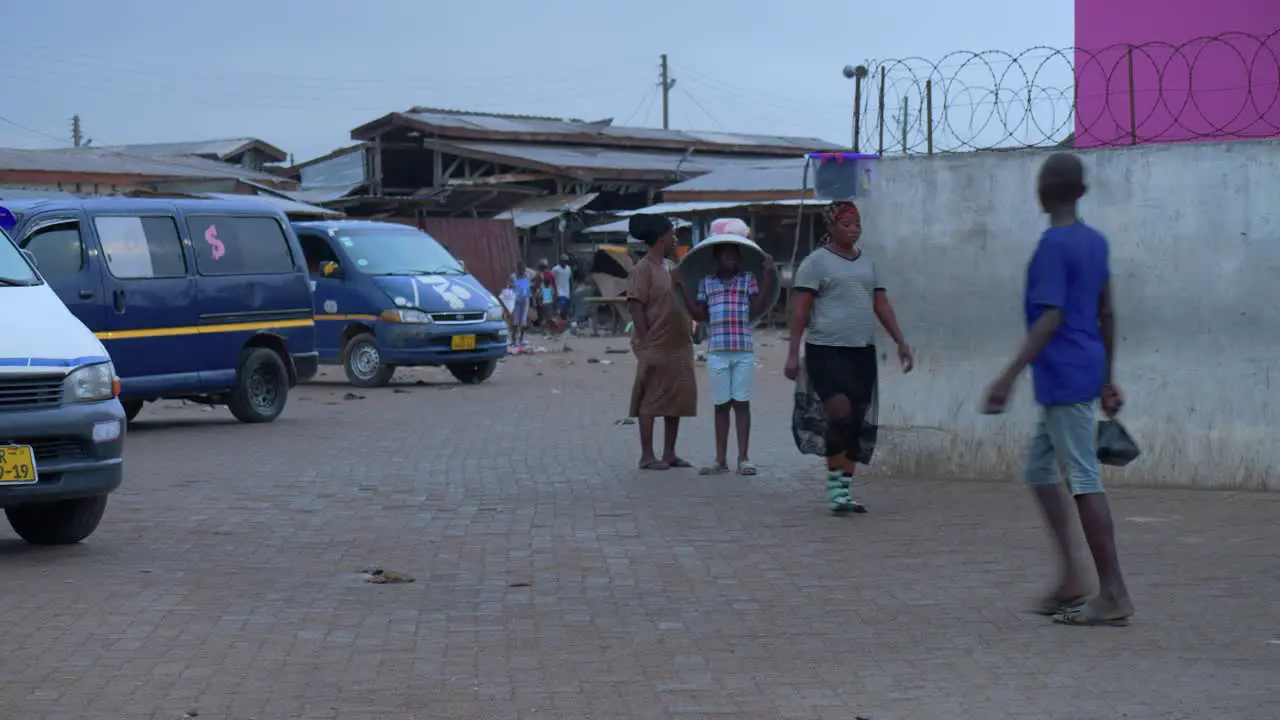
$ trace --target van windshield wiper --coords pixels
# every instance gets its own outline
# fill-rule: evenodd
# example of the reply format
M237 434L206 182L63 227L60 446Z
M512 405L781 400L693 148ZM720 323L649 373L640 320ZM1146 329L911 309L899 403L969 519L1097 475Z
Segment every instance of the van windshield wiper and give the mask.
M38 283L33 279L28 279L12 278L0 276L0 286L31 286Z

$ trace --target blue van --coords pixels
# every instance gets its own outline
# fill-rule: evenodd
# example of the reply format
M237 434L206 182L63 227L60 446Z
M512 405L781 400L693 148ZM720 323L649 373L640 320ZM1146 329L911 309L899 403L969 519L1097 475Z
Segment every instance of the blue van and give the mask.
M15 242L33 258L40 274L72 313L104 343L121 381L120 401L131 421L146 402L167 397L228 406L236 418L247 423L271 422L283 411L291 386L314 375L318 367L311 293L301 250L286 217L276 208L260 201L101 197L5 202Z
M507 351L508 335L501 304L442 246L428 234L408 225L358 220L295 222L294 227L311 273L314 292L317 346L322 363L341 364L350 383L362 387L387 385L398 366L444 366L463 384L478 384L489 378Z

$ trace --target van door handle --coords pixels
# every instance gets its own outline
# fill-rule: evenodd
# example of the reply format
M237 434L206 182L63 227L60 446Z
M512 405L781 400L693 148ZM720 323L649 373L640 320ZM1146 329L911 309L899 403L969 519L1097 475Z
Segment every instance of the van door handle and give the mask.
M94 292L90 290L79 290L79 297L82 299L90 299L94 296Z
M115 290L113 293L113 300L115 311L122 314L125 310L125 301L124 292L121 290Z

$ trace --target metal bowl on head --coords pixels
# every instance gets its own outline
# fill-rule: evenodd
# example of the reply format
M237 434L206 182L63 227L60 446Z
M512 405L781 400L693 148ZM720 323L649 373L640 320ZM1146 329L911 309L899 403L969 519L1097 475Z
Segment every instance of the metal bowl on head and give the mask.
M767 255L755 242L738 234L719 234L709 236L697 244L681 259L677 267L684 283L692 295L696 297L698 288L706 276L715 274L717 268L713 250L716 246L730 244L738 246L740 256L739 271L753 273L762 291L768 294L765 304L759 313L752 312L749 317L753 325L769 313L780 297L780 285L776 280L765 287L764 261ZM681 306L687 314L689 310L680 297Z

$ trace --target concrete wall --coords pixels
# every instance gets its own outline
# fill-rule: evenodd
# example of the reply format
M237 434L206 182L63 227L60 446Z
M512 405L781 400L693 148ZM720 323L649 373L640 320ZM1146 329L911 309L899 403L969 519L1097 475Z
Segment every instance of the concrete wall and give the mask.
M1205 138L1275 137L1280 126L1280 87L1276 80L1280 67L1280 1L1265 0L1075 0L1075 30L1077 90L1076 148L1129 144L1135 123L1139 142L1169 142ZM1134 52L1134 123L1130 118L1127 45L1139 46ZM1212 43L1195 40L1212 36L1223 36Z
M1127 469L1111 473L1114 482L1213 488L1280 488L1280 205L1280 141L1176 144L1082 152L1091 189L1083 204L1083 216L1110 237L1118 312L1118 380L1129 401L1122 416L1147 453ZM1045 152L1021 151L881 160L873 196L860 202L865 218L864 245L881 263L905 333L917 350L918 370L903 378L885 338L881 423L891 426L879 470L930 476L990 477L1015 473L1035 415L1029 378L1021 380L1012 414L994 419L977 413L981 392L1013 354L1024 332L1020 306L1026 263L1045 222L1034 197L1034 179Z

